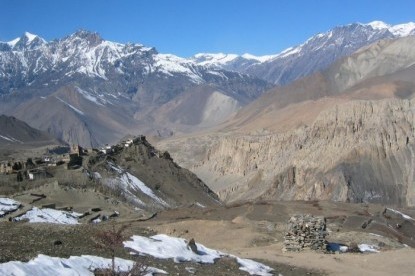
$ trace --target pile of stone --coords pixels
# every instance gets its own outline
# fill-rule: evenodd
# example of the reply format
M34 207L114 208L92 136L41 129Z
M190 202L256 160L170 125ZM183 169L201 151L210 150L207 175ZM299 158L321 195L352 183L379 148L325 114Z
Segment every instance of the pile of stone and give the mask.
M283 251L300 251L307 248L320 251L325 251L326 247L326 242L325 238L326 234L326 221L324 217L308 215L296 215L291 217L288 224L288 230L285 236L284 247Z

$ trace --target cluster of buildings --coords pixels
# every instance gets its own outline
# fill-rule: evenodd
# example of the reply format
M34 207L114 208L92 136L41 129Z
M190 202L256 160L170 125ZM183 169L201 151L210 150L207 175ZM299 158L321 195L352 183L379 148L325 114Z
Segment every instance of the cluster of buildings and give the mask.
M29 158L25 161L21 160L12 160L0 161L0 175L17 174L17 181L23 181L23 179L32 180L42 178L53 177L45 168L67 164L67 169L76 169L82 166L82 156L88 155L90 151L78 145L71 145L68 153L57 155L46 155L41 157ZM112 146L107 145L99 149L92 149L92 151L103 154L108 154L117 152L123 148L129 147L135 143L139 143L145 141L145 136L139 136L127 139L116 145Z
M36 180L34 179L53 177L46 169L48 167L54 167L65 164L69 164L74 157L78 157L85 154L86 150L77 145L72 145L69 153L58 155L45 155L41 157L28 158L27 160L12 160L0 161L0 175L5 175L16 174L17 178L17 181L23 181L23 179L32 180Z

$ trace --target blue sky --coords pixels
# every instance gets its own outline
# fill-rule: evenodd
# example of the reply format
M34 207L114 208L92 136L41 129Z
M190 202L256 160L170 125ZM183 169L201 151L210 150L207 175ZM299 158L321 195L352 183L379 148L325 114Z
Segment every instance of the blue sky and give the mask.
M249 53L259 55L278 53L284 49L301 43L314 34L326 31L335 26L356 22L366 23L375 20L380 20L393 24L415 21L415 0L376 1L372 0L211 0L207 1L197 0L78 0L65 1L61 0L0 0L0 41L8 41L28 31L39 35L47 40L64 37L79 29L85 29L98 32L105 39L124 43L129 42L139 43L156 47L161 53L171 53L186 57L201 52Z

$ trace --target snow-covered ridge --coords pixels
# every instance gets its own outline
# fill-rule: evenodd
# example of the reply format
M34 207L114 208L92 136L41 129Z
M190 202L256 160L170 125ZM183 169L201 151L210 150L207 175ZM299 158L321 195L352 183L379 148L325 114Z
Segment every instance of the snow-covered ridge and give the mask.
M35 34L26 33L20 37L8 42L0 42L7 47L0 47L0 77L9 75L6 69L6 62L16 60L21 67L19 74L27 75L32 72L36 74L49 71L63 70L66 77L73 77L79 74L94 78L100 78L107 81L109 75L131 74L132 66L136 75L141 68L143 76L154 73L171 76L176 75L183 75L189 78L194 83L204 83L202 75L206 68L190 59L183 58L170 54L160 54L152 47L146 47L141 44L125 44L104 40L96 33L81 30L62 39L47 42Z
M336 27L326 32L316 34L302 43L275 54L258 56L247 53L241 55L221 53L200 53L188 58L184 58L171 54L161 54L151 47L146 47L141 44L123 44L105 40L96 33L85 31L79 31L64 38L48 42L34 34L26 33L19 38L6 42L0 43L0 77L7 79L16 76L32 85L37 80L39 75L45 74L51 71L61 74L68 78L76 78L81 75L91 78L99 78L105 80L115 79L122 75L129 76L133 75L144 80L147 75L156 74L163 77L182 76L197 84L204 83L206 74L221 75L227 70L251 75L278 84L285 84L319 70L325 69L330 64L339 58L349 55L362 47L381 39L397 38L415 34L415 22L393 25L389 25L381 21L374 21L366 24L357 23ZM16 68L12 73L9 68Z
M196 83L201 83L204 81L195 69L196 68L192 68L197 65L190 60L183 58L170 54L159 54L154 56L155 63L154 66L155 69L168 75L172 75L174 73L178 73L186 75L192 79Z
M190 58L199 65L203 65L221 67L225 66L237 61L239 59L243 59L249 61L254 61L260 63L267 63L279 58L285 58L296 54L300 54L303 49L309 44L313 43L317 40L324 40L331 39L333 35L333 31L331 30L326 32L317 34L309 38L302 44L288 48L278 53L269 55L257 56L247 53L242 55L218 53L199 53ZM394 37L402 37L415 34L415 23L413 22L395 25L390 25L381 21L374 21L366 24L358 23L357 24L364 27L370 27L374 30L379 31L389 31ZM344 28L348 26L352 26L354 24L336 27L339 28ZM313 49L318 50L318 46Z
M261 62L261 63L266 62L275 58L279 55L278 54L274 55L268 55L258 56L252 55L248 53L246 53L241 56L241 57L245 59L251 60L255 60Z
M216 65L225 64L234 60L239 56L235 54L214 53L199 53L190 58L190 60L200 65L208 65L208 66L212 65Z
M380 21L373 21L366 24L361 24L364 25L370 26L374 29L381 30L387 30L393 34L399 37L407 36L414 32L415 28L415 23L413 22L403 23L405 24L390 25L384 22Z
M39 37L36 35L32 34L28 32L25 32L24 35L28 40L26 41L29 43L33 41L36 37Z

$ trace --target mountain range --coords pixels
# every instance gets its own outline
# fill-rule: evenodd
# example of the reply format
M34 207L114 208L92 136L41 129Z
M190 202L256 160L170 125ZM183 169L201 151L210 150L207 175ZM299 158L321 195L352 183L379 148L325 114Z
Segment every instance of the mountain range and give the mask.
M150 132L161 133L172 133L174 125L204 124L205 113L212 109L222 110L222 116L215 117L218 121L222 120L237 108L252 101L271 86L266 81L238 73L199 66L185 59L172 55L158 53L155 49L137 44L121 44L103 40L98 34L85 31L79 31L63 39L47 42L38 36L26 33L21 37L12 41L0 44L0 93L1 97L0 112L13 115L29 123L34 127L44 130L69 143L75 143L90 147L116 141L128 133L136 134ZM199 103L200 108L193 114L196 119L189 123L181 115L180 102L196 102L201 100L192 94L195 89L204 90L205 102ZM163 112L177 115L157 120L157 115ZM209 118L208 124L218 123ZM50 109L48 113L43 112L46 106ZM205 108L206 103L211 103L209 107Z
M367 24L353 24L337 27L325 33L315 35L302 44L274 55L257 57L252 55L198 54L190 58L182 58L174 55L158 53L156 49L139 44L122 44L104 40L99 34L82 30L63 38L48 42L36 35L27 33L9 42L0 42L0 112L17 117L33 126L69 143L75 143L90 147L115 142L128 133L135 134L142 133L164 137L214 127L223 122L244 106L252 102L275 85L280 86L327 67L337 59L349 55L357 49L380 39L391 39L414 34L415 24L411 23L391 26L381 22L374 22ZM44 112L46 106L49 112Z
M256 56L249 54L240 55L230 54L197 54L191 59L200 65L207 65L211 67L224 69L252 75L261 78L278 85L286 85L298 79L309 75L315 72L326 69L335 61L351 54L360 48L382 39L391 39L403 37L415 34L415 23L411 22L392 26L380 21L376 21L366 24L357 23L336 27L326 32L317 34L310 38L300 45L288 48L280 53L274 55Z

